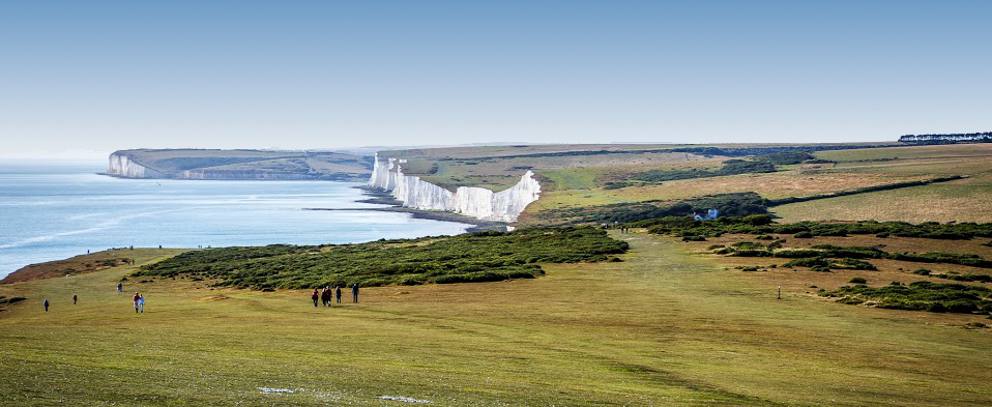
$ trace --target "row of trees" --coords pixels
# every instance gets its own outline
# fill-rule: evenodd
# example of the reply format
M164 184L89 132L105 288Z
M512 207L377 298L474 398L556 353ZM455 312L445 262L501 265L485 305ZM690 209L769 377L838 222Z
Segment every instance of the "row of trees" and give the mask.
M963 133L941 134L904 135L899 138L899 142L910 143L943 143L966 142L992 142L992 132L979 132L977 133Z

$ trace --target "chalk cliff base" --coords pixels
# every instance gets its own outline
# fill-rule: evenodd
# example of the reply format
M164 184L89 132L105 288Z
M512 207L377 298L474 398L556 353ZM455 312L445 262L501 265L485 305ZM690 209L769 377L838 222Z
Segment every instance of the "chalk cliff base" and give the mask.
M369 183L370 188L389 193L406 207L427 210L437 210L454 212L482 220L504 222L515 222L527 205L539 199L541 185L535 180L531 171L527 171L517 184L503 191L495 192L488 189L476 187L459 187L453 192L424 180L417 176L404 175L402 171L403 160L392 158L383 160L376 155L372 173Z

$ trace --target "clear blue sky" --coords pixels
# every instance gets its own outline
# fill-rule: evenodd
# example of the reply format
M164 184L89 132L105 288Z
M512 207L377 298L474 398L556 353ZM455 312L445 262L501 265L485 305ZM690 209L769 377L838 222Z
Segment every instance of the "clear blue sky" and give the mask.
M992 1L776 1L596 2L574 1L471 2L397 1L304 2L282 1L11 1L0 2L0 157L104 154L122 147L249 147L320 148L345 146L478 143L483 142L817 142L891 140L904 133L992 130Z

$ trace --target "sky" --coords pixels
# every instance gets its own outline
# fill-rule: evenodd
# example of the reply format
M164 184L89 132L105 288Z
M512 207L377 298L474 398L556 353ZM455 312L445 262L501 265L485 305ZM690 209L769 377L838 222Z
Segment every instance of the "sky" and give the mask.
M440 1L19 1L0 1L0 158L102 158L116 149L185 147L310 149L365 146L441 145L496 142L567 143L643 142L664 143L887 141L909 133L992 131L992 1L542 1L500 2Z

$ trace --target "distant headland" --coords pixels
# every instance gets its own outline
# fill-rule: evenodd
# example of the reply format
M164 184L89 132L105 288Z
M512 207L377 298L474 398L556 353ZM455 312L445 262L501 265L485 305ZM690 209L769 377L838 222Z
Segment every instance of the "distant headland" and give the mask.
M309 180L366 181L371 173L373 157L334 151L300 151L233 149L229 150L215 149L133 149L116 151L110 155L106 175L127 178L202 179L225 180Z

